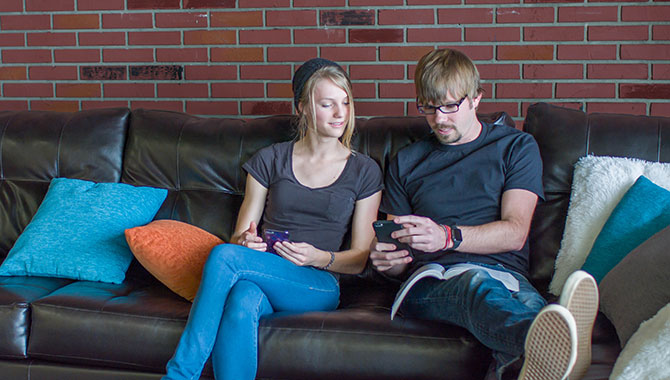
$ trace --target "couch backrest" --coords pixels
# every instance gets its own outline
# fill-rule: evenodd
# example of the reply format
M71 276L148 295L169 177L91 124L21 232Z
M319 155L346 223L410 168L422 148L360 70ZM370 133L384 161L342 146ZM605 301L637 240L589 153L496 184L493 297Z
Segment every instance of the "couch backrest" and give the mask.
M0 260L4 259L7 253L36 211L44 196L52 178L57 177L79 178L99 182L118 182L121 177L123 153L130 111L126 109L105 109L72 113L32 111L14 112L10 111L0 112Z
M232 234L237 213L243 197L246 175L241 166L258 150L275 142L290 140L295 136L294 118L287 115L248 120L202 118L176 112L145 110L132 111L121 181L135 185L163 187L169 190L168 198L156 217L182 220L201 227L227 240ZM357 130L352 143L354 150L372 156L384 169L392 156L401 148L429 133L429 128L424 117L378 117L368 119L358 118ZM487 120L514 125L510 117L503 113L483 115Z
M530 240L531 277L534 283L541 291L546 291L554 270L554 261L560 246L566 220L571 191L574 165L579 158L589 154L603 156L632 157L649 161L664 162L670 161L670 118L598 113L586 114L581 111L554 106L543 103L539 103L529 107L524 123L524 130L533 135L538 143L543 161L543 179L546 201L538 205L531 229Z
M46 192L51 179L55 177L81 178L98 182L122 182L140 186L168 188L169 194L155 218L181 220L198 226L228 240L232 234L237 213L243 197L246 175L240 166L258 150L275 142L290 140L294 137L293 117L287 115L248 120L236 119L202 118L182 113L152 110L107 109L73 113L39 112L0 112L0 260L4 258L20 233L30 221ZM384 168L399 149L426 135L430 130L424 117L377 117L357 120L357 131L353 140L354 149L372 157ZM513 125L513 121L504 113L481 115L487 121Z

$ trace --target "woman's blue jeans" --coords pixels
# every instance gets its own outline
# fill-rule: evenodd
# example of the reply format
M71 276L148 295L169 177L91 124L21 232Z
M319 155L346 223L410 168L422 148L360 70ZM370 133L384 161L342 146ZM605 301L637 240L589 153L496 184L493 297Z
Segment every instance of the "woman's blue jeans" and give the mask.
M239 245L225 244L213 248L205 265L201 283L193 304L186 326L174 355L167 365L167 375L162 379L198 379L207 360L211 354L215 377L220 380L254 379L257 371L258 349L258 323L261 316L278 311L301 312L334 310L339 302L339 287L337 279L329 272L314 268L298 266L274 254L256 251Z
M440 280L433 278L424 278L413 286L400 308L404 316L447 322L466 328L483 344L493 351L493 356L496 361L496 375L499 380L505 369L523 355L526 334L534 318L545 305L546 301L528 281L524 276L499 266L476 264L481 266L511 273L519 280L519 292L511 292L499 281L493 278L484 270L471 270L448 280Z

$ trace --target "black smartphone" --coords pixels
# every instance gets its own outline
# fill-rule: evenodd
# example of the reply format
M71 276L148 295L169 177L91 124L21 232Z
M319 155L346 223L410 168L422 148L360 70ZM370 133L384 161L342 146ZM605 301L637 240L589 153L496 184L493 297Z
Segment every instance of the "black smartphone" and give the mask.
M399 241L391 237L391 233L402 228L402 224L397 224L391 220L378 220L373 222L373 226L378 242L389 243L394 244L397 248L397 250L407 250L410 256L414 256L411 248L408 244L399 242Z
M283 241L289 241L289 232L280 230L268 229L264 229L264 240L267 245L267 251L276 254L276 252L273 247L276 242Z

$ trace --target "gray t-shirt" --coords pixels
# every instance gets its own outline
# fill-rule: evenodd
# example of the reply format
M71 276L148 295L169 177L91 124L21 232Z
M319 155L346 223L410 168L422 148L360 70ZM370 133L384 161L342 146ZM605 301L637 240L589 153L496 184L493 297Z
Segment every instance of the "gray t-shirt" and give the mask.
M382 174L378 165L368 156L353 151L340 176L332 185L320 188L310 188L303 185L295 178L292 168L292 157L294 141L274 144L259 151L242 166L249 174L268 190L262 224L263 228L289 231L291 242L306 242L320 249L330 251L340 251L344 238L350 227L356 201L367 198L383 188Z

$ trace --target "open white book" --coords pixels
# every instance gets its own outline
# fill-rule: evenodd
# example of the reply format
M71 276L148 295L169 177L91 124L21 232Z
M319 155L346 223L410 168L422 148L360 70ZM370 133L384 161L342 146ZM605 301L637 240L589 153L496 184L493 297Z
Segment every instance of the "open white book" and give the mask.
M441 265L436 263L429 263L421 267L412 274L403 284L397 294L393 303L391 311L391 319L392 321L405 297L414 284L424 277L433 277L442 280L446 280L472 269L482 269L487 271L491 277L502 282L508 290L515 292L519 290L519 282L513 275L507 272L492 269L472 264L458 264L450 266L448 270Z

